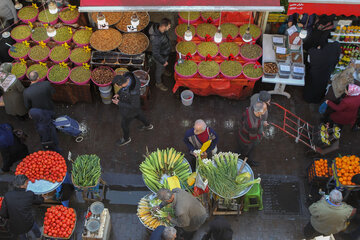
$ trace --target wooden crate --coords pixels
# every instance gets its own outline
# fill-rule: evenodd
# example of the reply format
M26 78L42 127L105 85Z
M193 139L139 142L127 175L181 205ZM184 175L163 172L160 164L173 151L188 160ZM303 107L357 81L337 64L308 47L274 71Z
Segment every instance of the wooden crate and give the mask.
M94 234L90 234L88 231L85 236L83 233L82 238L84 240L106 240L110 239L111 227L111 219L109 210L106 208L105 208L100 217L100 229L96 235Z

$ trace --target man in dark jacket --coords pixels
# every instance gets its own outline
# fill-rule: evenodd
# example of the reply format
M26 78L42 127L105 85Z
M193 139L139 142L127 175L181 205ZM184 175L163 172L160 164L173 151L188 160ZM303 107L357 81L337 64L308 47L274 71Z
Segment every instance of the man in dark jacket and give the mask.
M24 97L24 102L25 106L27 109L34 108L38 108L48 110L54 110L54 106L53 102L51 98L55 91L50 82L46 81L39 82L39 76L37 72L33 71L29 73L29 80L31 81L31 85L29 87L25 89L23 93Z
M258 164L252 159L251 154L256 144L261 140L263 133L263 116L267 110L266 103L262 102L257 102L256 104L246 109L242 117L240 124L239 136L238 140L240 149L240 152L243 157L248 157L248 163L254 167Z
M141 121L145 125L140 128L140 130L149 130L153 129L153 125L147 120L143 113L141 109L140 96L140 86L141 84L138 78L131 72L128 72L123 75L116 75L113 81L113 84L117 84L120 89L114 96L112 100L113 103L119 106L120 113L122 117L121 125L123 132L123 138L117 141L116 143L118 146L122 146L131 142L131 138L129 136L129 126L132 120L136 118Z
M167 33L171 26L171 22L168 18L163 18L160 22L160 24L154 24L149 30L150 38L152 46L152 55L154 60L156 64L156 70L155 74L156 82L156 87L163 91L167 91L168 89L162 82L161 77L165 70L165 68L168 64L169 55L171 51L171 47L170 40Z
M28 239L26 235L30 230L34 233L36 237L40 239L41 235L41 232L32 215L32 210L31 208L33 204L40 204L44 201L43 197L35 195L32 191L26 191L29 179L24 175L16 175L13 184L15 188L14 191L10 191L5 194L0 212L0 216L9 219L11 233L18 235L20 240L24 240Z

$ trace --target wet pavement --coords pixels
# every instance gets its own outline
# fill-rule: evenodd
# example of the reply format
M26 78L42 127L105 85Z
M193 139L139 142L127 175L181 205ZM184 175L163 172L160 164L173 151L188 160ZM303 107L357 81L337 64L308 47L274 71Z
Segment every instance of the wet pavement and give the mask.
M131 143L122 147L117 147L114 142L121 137L120 115L116 106L102 104L96 92L93 104L78 103L74 105L65 105L60 103L56 104L56 115L66 114L87 125L88 131L83 142L77 144L72 137L58 132L61 147L65 157L70 150L73 157L82 154L96 154L100 157L103 170L103 178L108 186L105 196L104 204L110 209L112 228L111 239L122 240L137 240L148 239L149 233L141 224L136 215L136 205L140 198L149 193L142 180L138 167L146 150L152 151L158 148L174 147L179 151L186 152L186 147L183 141L184 132L192 126L195 120L201 118L218 133L219 137L218 151L236 151L236 136L239 120L243 110L248 106L249 100L240 101L230 100L215 96L205 97L195 96L193 105L186 107L181 104L178 93L174 94L170 91L162 92L156 89L152 82L149 108L144 112L154 125L154 130L142 132L136 128L142 123L135 121L131 124ZM300 143L295 143L294 139L280 131L276 131L275 138L270 140L264 140L256 147L254 158L261 165L253 169L255 174L263 178L266 202L263 211L250 211L238 216L227 217L234 229L234 239L302 239L302 227L308 222L309 215L307 209L310 202L308 198L309 188L306 178L306 168L313 159L304 154L311 149ZM315 124L319 123L318 105L305 103L302 99L302 88L289 86L286 90L292 95L291 99L275 95L272 100L282 105L310 123ZM23 122L5 114L4 108L0 108L0 122L10 122L16 128L21 128L29 135L28 144L31 153L40 149L39 139L35 132L33 123L29 120ZM331 153L326 157L331 158L339 154L353 154L360 155L359 140L359 133L351 132L349 127L344 128L340 144L340 150ZM81 193L77 192L73 195L70 205L76 209L78 216L77 227L73 239L81 239L85 212L89 205L82 200ZM0 176L0 195L4 194L7 190L8 183L12 180L12 175L6 174ZM270 108L269 121L278 123L282 122L282 116L274 108ZM38 207L34 210L38 224L42 225L45 207ZM257 82L254 92L258 92L260 89L271 90L274 85ZM206 225L196 233L193 239L200 239ZM174 83L171 77L164 80L167 86L172 87ZM293 193L296 197L289 197Z

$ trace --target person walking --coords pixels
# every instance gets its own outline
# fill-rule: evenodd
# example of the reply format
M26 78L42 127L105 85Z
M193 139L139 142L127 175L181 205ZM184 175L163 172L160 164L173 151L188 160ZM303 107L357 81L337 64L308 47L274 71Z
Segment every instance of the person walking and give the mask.
M157 227L152 233L149 240L175 240L177 236L176 234L177 232L175 228L171 227L166 227L163 225L161 225Z
M1 171L4 172L9 172L11 167L15 162L19 161L25 157L29 154L28 149L24 142L25 142L26 135L24 133L20 134L15 134L13 127L9 124L0 124L0 150L2 158L3 164Z
M206 233L202 238L201 240L232 240L233 232L233 231L229 222L222 216L217 216L209 223L209 227Z
M240 127L238 140L239 146L239 150L242 156L248 157L248 163L253 166L257 166L259 164L253 160L252 156L252 152L254 148L260 141L263 135L263 116L267 110L267 105L262 102L257 102L256 104L246 109L243 113L242 118L240 123Z
M34 120L36 127L36 129L40 137L40 140L44 150L48 150L55 151L59 153L61 152L61 150L58 145L59 144L57 136L56 129L53 123L54 116L55 114L53 111L36 108L31 108L29 111L29 117L33 120Z
M0 3L0 18L2 18L3 23L4 27L9 26L18 20L17 13L14 4L11 0L1 0Z
M11 74L12 67L12 63L4 63L0 65L0 87L3 92L3 98L5 106L5 110L7 114L15 116L22 120L26 119L27 110L24 105L24 101L23 96L24 87L21 82L17 79L15 75Z
M257 102L262 102L266 103L267 107L267 111L264 114L262 118L263 123L265 127L269 125L267 121L268 117L268 111L270 106L271 98L271 94L267 91L266 91L263 90L258 93L254 94L250 99L250 106L254 106Z
M156 87L163 91L167 91L168 89L162 82L162 78L161 78L165 71L166 66L168 66L168 60L171 50L171 46L169 37L167 33L171 27L171 22L168 18L163 18L158 25L156 22L149 30L150 39L152 46L152 56L155 62L156 66L155 79L156 77Z
M166 205L171 204L174 211L174 218L169 216L168 219L174 225L181 228L186 232L190 234L198 230L201 226L206 220L208 216L206 210L202 204L199 200L189 193L182 189L176 188L171 191L168 189L162 189L164 188L158 190L157 194L157 198L163 202L158 206L153 209L160 209Z
M360 87L354 84L350 84L346 86L345 91L346 96L341 100L339 104L335 104L335 103L329 100L325 101L331 109L336 111L330 114L330 119L335 123L341 125L351 125L354 132L360 130L360 126L357 125L358 113L360 105Z
M114 84L121 89L114 96L112 100L114 104L118 105L121 116L122 116L121 125L123 133L123 137L115 143L119 146L123 146L131 142L129 126L133 119L137 119L143 123L143 125L139 130L152 130L153 126L147 119L141 109L140 96L140 88L141 84L138 78L131 72L127 72L123 75L116 75L113 80L113 84Z
M335 189L330 192L329 197L322 197L319 201L312 204L309 209L311 216L310 221L304 228L304 234L306 239L310 239L320 235L326 235L335 234L345 230L348 226L349 220L352 217L356 214L356 209L347 204L343 201L342 193Z
M25 175L16 175L13 182L14 190L6 193L4 197L0 211L0 216L6 219L9 219L10 231L13 234L18 236L20 240L28 240L28 232L32 231L35 235L37 239L41 239L41 232L32 214L32 205L37 204L39 205L43 203L44 199L42 196L36 195L31 191L26 191L29 180Z
M39 76L37 72L33 71L29 73L29 80L31 81L31 85L27 88L25 89L23 93L24 97L24 102L25 106L27 109L36 108L54 111L54 104L52 100L52 96L55 92L55 91L50 82L46 81L39 81Z

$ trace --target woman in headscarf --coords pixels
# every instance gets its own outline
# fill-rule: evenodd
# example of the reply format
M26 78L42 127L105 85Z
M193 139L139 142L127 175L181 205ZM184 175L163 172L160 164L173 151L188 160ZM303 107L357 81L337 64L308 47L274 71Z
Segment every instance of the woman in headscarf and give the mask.
M29 154L27 146L24 143L25 139L21 138L20 138L15 134L14 133L12 126L8 124L0 124L0 150L3 162L3 167L0 169L4 172L9 172L12 165L16 162L20 160Z
M42 109L35 108L31 108L29 111L29 117L34 120L36 125L36 129L40 137L41 143L43 147L44 150L50 150L54 151L59 152L61 151L58 146L58 141L57 136L56 129L53 123L54 113L53 111Z
M5 106L5 110L7 114L20 117L20 120L26 118L27 110L24 105L23 94L24 87L21 82L17 79L15 75L11 74L12 67L12 63L4 63L0 65L0 87L3 91L3 98ZM9 85L4 83L9 82Z
M338 105L329 100L326 100L326 102L331 109L336 110L330 115L330 119L335 123L341 125L351 125L353 128L353 130L359 130L359 128L356 124L358 115L358 110L360 106L360 87L354 84L350 84L346 86L345 92L346 96L344 97Z

